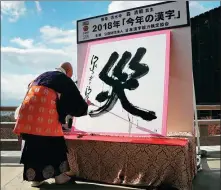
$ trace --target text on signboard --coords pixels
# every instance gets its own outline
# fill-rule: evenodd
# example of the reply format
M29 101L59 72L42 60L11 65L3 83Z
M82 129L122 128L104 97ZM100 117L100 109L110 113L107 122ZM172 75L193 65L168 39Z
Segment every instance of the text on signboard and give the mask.
M180 17L180 10L179 12L178 10L176 15L174 10L167 10L169 11L162 12L158 12L154 14L149 14L145 16L136 16L134 20L132 17L126 18L121 19L123 20L116 20L108 22L106 22L103 24L93 25L93 30L91 31L95 32L100 31L104 29L105 30L109 29L116 28L120 27L122 25L124 26L126 24L132 26L134 25L134 23L140 24L140 25L144 23L150 23L154 21L156 22L160 21L171 20L172 18L177 19L181 18ZM108 20L108 17L104 17L106 18L101 18L101 21Z

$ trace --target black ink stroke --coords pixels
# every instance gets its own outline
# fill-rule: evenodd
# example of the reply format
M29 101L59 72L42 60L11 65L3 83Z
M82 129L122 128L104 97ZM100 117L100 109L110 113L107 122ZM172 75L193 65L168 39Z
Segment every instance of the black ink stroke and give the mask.
M94 73L94 69L98 67L97 66L96 62L97 62L99 58L98 57L93 55L91 61L91 66L93 67L90 67L90 70L92 74L90 75L89 79L89 83L87 87L86 88L85 92L85 96L88 100L90 94L92 91L91 86L90 86L94 77L93 75Z
M90 67L90 71L91 71L93 75L94 73L94 69L98 67L97 66L96 62L97 62L99 58L98 57L93 55L91 61L91 62L92 67Z
M87 86L85 92L85 97L88 99L89 96L92 91L91 87L89 86Z
M113 69L115 63L119 57L119 55L117 52L113 52L110 57L107 63L104 67L102 71L100 72L99 77L103 82L112 87L111 92L103 91L97 95L96 100L101 103L106 101L106 103L102 106L96 110L92 111L89 113L91 117L97 117L109 111L113 108L117 101L119 99L123 108L131 114L140 117L145 120L149 121L153 120L157 118L155 112L143 109L136 106L129 102L124 91L126 89L131 90L135 90L139 85L138 79L139 79L146 75L149 71L148 65L140 63L143 57L146 53L146 49L142 47L137 49L137 51L133 58L131 59L132 56L130 52L126 51L122 56L118 63ZM133 70L132 74L128 75L128 74L123 72L123 70L128 63L129 69ZM108 75L113 67L112 75L108 77Z

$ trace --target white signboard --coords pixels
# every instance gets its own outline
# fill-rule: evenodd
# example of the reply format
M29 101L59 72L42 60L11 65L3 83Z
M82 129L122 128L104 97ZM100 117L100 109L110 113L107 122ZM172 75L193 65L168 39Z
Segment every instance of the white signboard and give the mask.
M83 95L96 105L91 108L90 116L79 117L74 124L75 129L87 132L103 134L123 134L127 135L131 134L138 135L166 135L167 107L170 50L170 31L160 31L158 32L146 33L127 36L99 41L90 42L88 46L80 88Z
M113 13L99 16L81 20L77 21L77 43L81 43L89 41L107 38L144 32L160 30L177 27L185 26L189 26L189 8L188 1L169 1L171 2L166 2L145 6Z

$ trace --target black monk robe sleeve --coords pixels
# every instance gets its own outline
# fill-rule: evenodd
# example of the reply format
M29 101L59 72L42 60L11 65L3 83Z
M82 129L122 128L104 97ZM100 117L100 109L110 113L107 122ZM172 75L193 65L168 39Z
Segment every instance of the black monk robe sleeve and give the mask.
M81 95L77 87L74 82L71 79L67 81L67 84L64 89L63 93L62 93L60 98L60 102L65 109L65 110L67 113L67 115L75 116L76 117L80 117L86 115L87 115L88 107L87 103L85 101Z
M87 115L88 107L87 103L85 101L81 95L77 87L73 81L69 78L67 77L66 83L62 91L59 103L66 113L68 115L78 117L82 116Z

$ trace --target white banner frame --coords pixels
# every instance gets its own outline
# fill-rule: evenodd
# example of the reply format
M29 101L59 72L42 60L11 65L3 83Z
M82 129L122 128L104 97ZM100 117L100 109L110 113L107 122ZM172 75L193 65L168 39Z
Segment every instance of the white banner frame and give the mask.
M84 19L77 21L77 44L83 43L91 41L104 39L108 38L117 37L145 32L149 32L168 29L190 26L189 3L188 1L168 1L144 6L143 6L111 13L97 16ZM156 14L160 13L164 13L164 26L161 26L163 20L156 19ZM135 22L136 18L140 15L144 19L143 23ZM167 11L173 12L173 18L165 16ZM129 26L127 18L133 20L133 25ZM120 23L117 28L114 28L114 22L118 22ZM137 10L139 13L135 14ZM141 13L138 11L143 10ZM106 26L110 24L110 27ZM129 16L126 14L130 13ZM153 10L151 13L151 8ZM177 11L179 13L176 15Z

